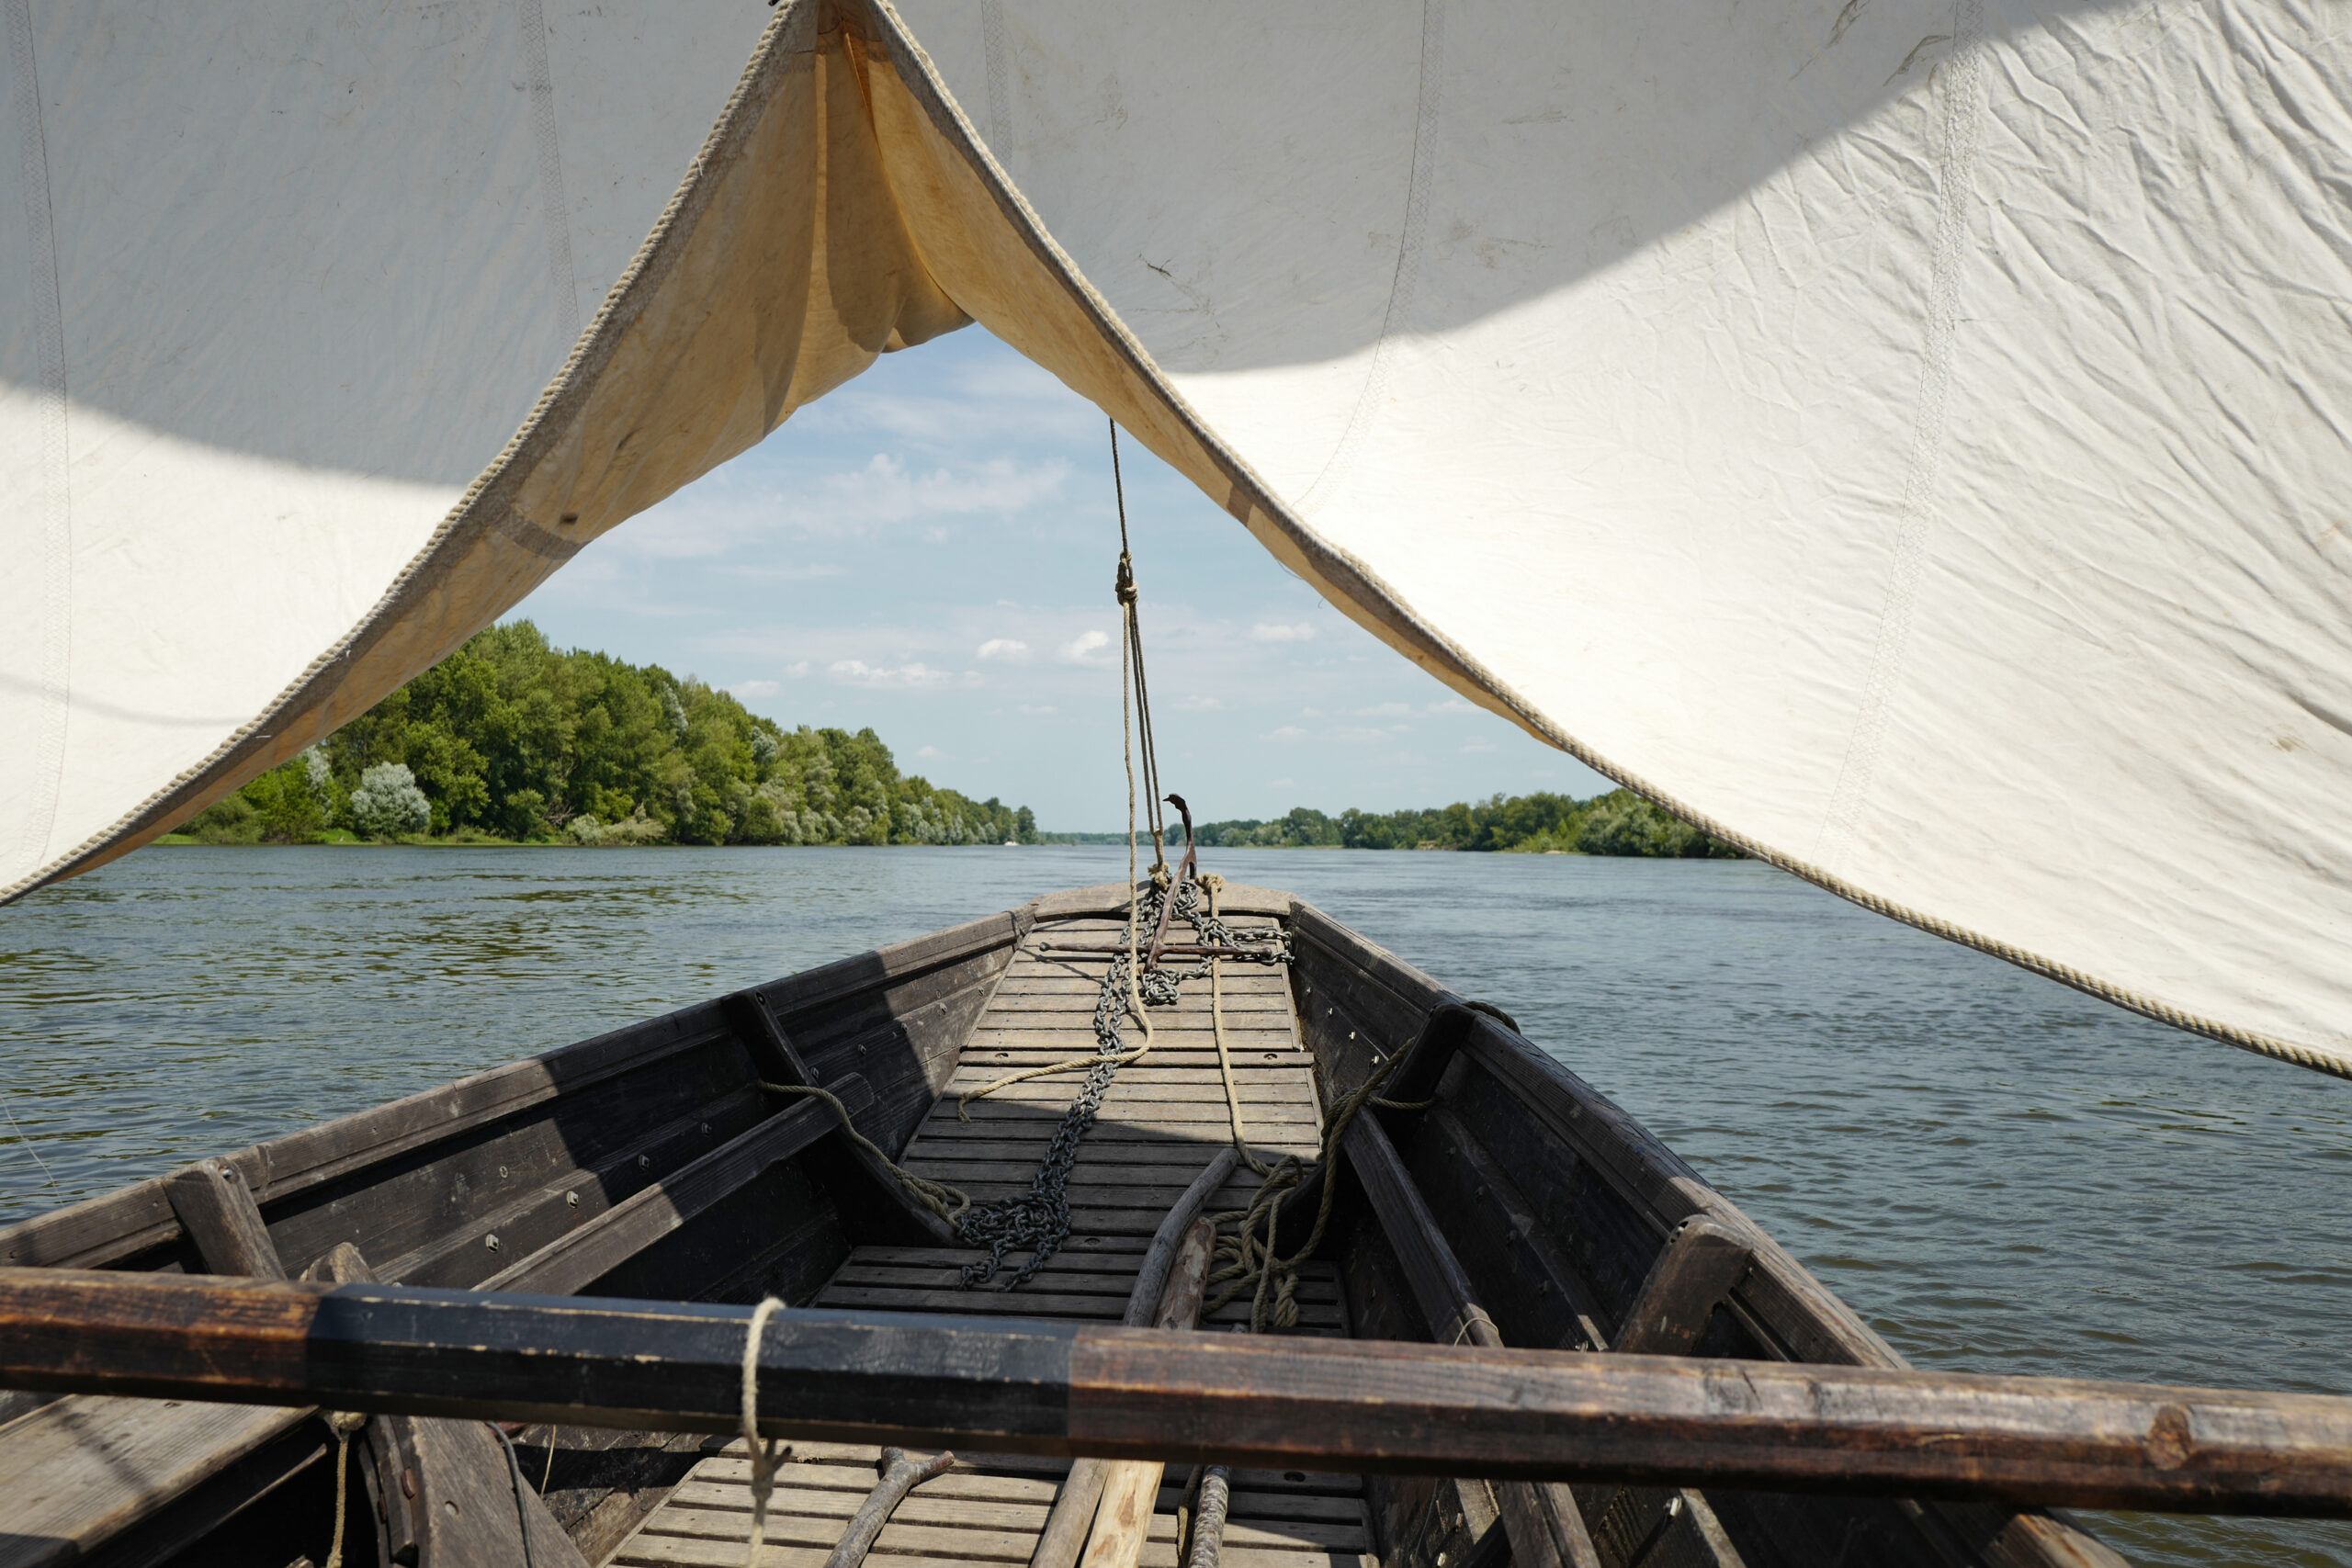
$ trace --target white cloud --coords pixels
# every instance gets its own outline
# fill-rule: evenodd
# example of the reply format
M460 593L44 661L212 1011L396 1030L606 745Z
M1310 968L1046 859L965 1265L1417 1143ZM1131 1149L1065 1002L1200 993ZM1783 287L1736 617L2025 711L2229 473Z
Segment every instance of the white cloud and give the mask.
M1306 739L1308 731L1295 726L1284 726L1261 736L1264 739L1281 741L1295 741Z
M1373 727L1343 726L1331 730L1329 738L1333 740L1345 743L1385 740L1390 738L1388 730Z
M1111 646L1110 635L1099 629L1090 629L1062 646L1059 656L1067 661L1084 664L1103 664L1109 662L1101 652Z
M1069 462L1057 458L1025 463L1004 457L922 469L885 451L861 466L795 484L791 489L718 475L650 509L612 536L613 547L635 556L673 559L707 558L758 545L772 546L779 536L865 537L895 525L919 521L927 525L922 536L935 543L946 538L942 519L976 515L1007 515L1031 510L1057 494L1071 471ZM786 581L844 575L844 567L825 565L747 568L763 576Z
M1019 711L1025 715L1037 716L1055 716L1059 710L1053 705L1020 705Z
M740 682L726 689L739 700L769 697L778 694L782 689L779 682L769 680L752 680Z
M946 758L946 754L934 746L927 744L919 748L914 754L918 759L928 760L943 760Z
M995 637L983 642L978 648L977 656L981 660L1017 660L1028 652L1027 644L1014 638Z
M1497 750L1497 747L1491 743L1476 740L1464 743L1459 750L1465 754L1489 753Z
M1400 717L1410 714L1412 710L1409 704L1393 701L1381 703L1371 706L1354 710L1357 716L1367 717Z
M810 661L805 659L797 660L785 668L783 673L789 678L797 679L804 678L810 673L812 666Z
M1293 778L1284 777L1269 780L1268 787L1295 787L1295 782Z
M1263 643L1295 643L1312 640L1315 635L1314 628L1308 624L1281 624L1257 623L1249 634L1251 640Z
M968 672L963 676L914 660L901 666L873 666L859 659L837 660L826 667L828 675L837 682L873 688L916 689L939 687L956 683L975 683L978 677Z
M1473 705L1457 696L1449 696L1429 705L1428 711L1431 713L1469 713L1480 711Z
M1201 711L1205 712L1223 711L1226 705L1221 699L1213 696L1194 694L1182 698L1174 705L1177 709L1182 711Z

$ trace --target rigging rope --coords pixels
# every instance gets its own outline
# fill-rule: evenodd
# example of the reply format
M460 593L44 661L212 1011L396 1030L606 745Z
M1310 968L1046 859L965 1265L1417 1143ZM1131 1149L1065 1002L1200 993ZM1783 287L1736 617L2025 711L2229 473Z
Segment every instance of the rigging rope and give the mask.
M1288 942L1278 932L1263 947L1244 943L1223 919L1216 902L1222 879L1190 875L1191 857L1172 873L1169 865L1161 793L1115 427L1112 422L1110 438L1121 547L1114 592L1122 615L1121 661L1122 742L1127 780L1129 886L1124 951L1114 951L1098 993L1093 1019L1094 1053L1010 1073L963 1094L958 1102L958 1117L969 1121L968 1103L1013 1084L1080 1069L1088 1076L1058 1122L1026 1192L970 1209L956 1224L959 1237L990 1254L960 1270L966 1289L994 1280L1011 1251L1026 1250L1031 1255L1003 1289L1018 1289L1035 1277L1065 1244L1072 1225L1067 1190L1081 1145L1097 1120L1104 1098L1121 1068L1141 1059L1152 1047L1151 1007L1175 1003L1183 981L1210 977L1222 1062L1221 960L1215 955L1182 972L1147 962L1140 933L1179 918L1193 926L1200 945L1238 949L1261 963L1288 964ZM1138 763L1154 855L1148 878L1139 874L1136 812ZM1142 1028L1145 1043L1130 1048L1123 1033L1123 1020L1130 1016ZM1243 1140L1238 1103L1230 1094L1230 1067L1227 1073L1237 1145ZM1243 1147L1242 1154L1261 1175L1268 1169ZM1187 849L1195 850L1187 816Z

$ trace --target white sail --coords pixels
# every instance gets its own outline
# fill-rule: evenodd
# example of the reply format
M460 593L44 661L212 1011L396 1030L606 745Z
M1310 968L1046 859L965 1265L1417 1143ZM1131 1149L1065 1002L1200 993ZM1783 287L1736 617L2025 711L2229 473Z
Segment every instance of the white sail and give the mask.
M22 196L0 238L0 494L13 570L0 585L0 886L18 891L118 853L352 716L514 602L579 545L749 444L880 352L977 319L1102 405L1350 614L1459 690L1752 850L1861 902L2174 1022L2309 1066L2352 1073L2352 59L2331 11L2273 0L2192 7L1806 0L1691 11L1561 3L1151 6L1034 0L790 3L753 48L754 7L695 4L633 23L549 0L323 20L276 0L175 11L1 0L13 29L5 114Z

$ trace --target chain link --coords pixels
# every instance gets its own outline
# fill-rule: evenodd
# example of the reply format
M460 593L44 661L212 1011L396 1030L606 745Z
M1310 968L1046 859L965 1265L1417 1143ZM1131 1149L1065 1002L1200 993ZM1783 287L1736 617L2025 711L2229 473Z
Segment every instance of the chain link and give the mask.
M989 1249L990 1258L964 1266L960 1276L963 1288L973 1288L995 1279L1008 1252L1027 1249L1033 1255L1002 1289L1017 1289L1030 1281L1061 1248L1072 1229L1067 1189L1080 1150L1121 1066L1134 1056L1121 1032L1129 976L1130 955L1123 950L1113 956L1094 1008L1096 1054L1084 1083L1057 1126L1027 1191L992 1203L975 1205L957 1222L958 1235L969 1246ZM1287 936L1278 931L1265 945L1243 942L1227 921L1205 908L1197 878L1185 877L1174 885L1172 917L1191 923L1202 944L1242 949L1250 961L1278 965L1293 962ZM1136 978L1136 990L1144 1006L1170 1006L1178 1002L1182 983L1208 976L1208 960L1187 969L1149 966ZM1137 925L1157 931L1162 903L1172 895L1155 882L1141 902Z

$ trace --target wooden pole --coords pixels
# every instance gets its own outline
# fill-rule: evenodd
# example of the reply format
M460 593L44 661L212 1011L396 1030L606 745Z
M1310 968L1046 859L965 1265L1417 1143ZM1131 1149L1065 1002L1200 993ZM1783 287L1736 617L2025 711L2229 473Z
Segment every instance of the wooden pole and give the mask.
M781 1437L1333 1471L1634 1482L2202 1512L2352 1517L2352 1398L1884 1369L1155 1331L1106 1326L807 1310L781 1313L767 1328L760 1362L764 1430ZM737 1426L748 1308L369 1286L9 1268L0 1270L0 1387L680 1430L729 1431Z
M1163 1288L1196 1213L1223 1184L1238 1161L1238 1151L1228 1145L1215 1156L1162 1219L1141 1263L1122 1321L1127 1326L1147 1326L1159 1307ZM1074 1462L1055 1499L1030 1561L1030 1568L1073 1568L1085 1547L1102 1496L1107 1470L1103 1460L1081 1457Z
M1163 1476L1165 1463L1157 1460L1114 1461L1105 1472L1100 1504L1081 1562L1081 1568L1136 1568ZM1164 1331L1189 1331L1194 1327L1201 1307L1215 1235L1215 1226L1205 1219L1192 1223L1160 1297L1152 1326Z

